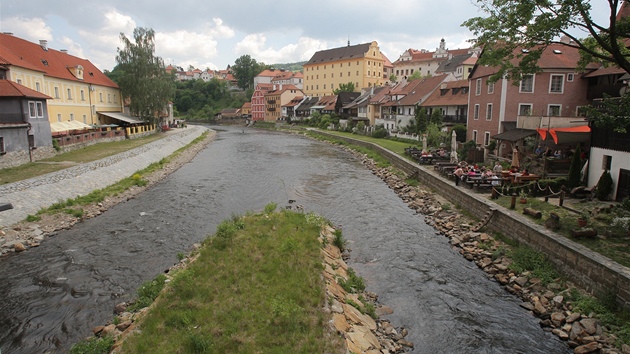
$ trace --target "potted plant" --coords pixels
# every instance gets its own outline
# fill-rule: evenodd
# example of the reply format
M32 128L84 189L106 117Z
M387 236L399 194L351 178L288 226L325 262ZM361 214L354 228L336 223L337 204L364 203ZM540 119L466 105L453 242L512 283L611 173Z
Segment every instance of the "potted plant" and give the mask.
M520 190L520 200L519 200L521 204L526 204L527 202L527 194L524 188Z
M587 225L589 216L588 213L584 212L579 215L577 220L578 226L583 227L584 227Z

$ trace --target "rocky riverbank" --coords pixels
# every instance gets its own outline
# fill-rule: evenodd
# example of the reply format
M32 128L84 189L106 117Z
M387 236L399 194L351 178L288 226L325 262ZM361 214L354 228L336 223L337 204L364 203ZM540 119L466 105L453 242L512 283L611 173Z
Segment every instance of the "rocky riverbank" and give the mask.
M83 214L81 219L65 213L45 214L40 215L41 220L29 222L25 220L0 230L0 257L17 252L23 252L33 247L37 247L48 237L54 237L59 230L68 229L77 223L97 216L114 206L133 198L140 193L151 187L191 160L216 137L216 132L209 131L204 140L183 150L176 155L170 158L163 168L152 173L142 176L147 183L144 187L134 186L115 196L109 196L100 203L82 206Z
M453 208L447 207L448 203L438 195L419 186L415 187L408 185L404 178L394 173L388 168L380 168L366 156L349 149L348 150L362 159L363 164L379 177L404 200L409 207L424 217L425 221L436 229L437 233L449 238L451 246L457 249L462 256L474 263L509 292L520 298L523 302L520 306L539 318L542 329L551 332L566 342L569 347L577 354L592 353L612 354L617 353L630 354L630 346L624 344L621 348L616 347L617 338L609 332L593 314L575 312L571 302L564 300L575 286L569 282L559 280L545 285L539 280L527 272L518 273L509 269L513 261L499 251L510 247L487 233L472 231L474 222L470 220Z

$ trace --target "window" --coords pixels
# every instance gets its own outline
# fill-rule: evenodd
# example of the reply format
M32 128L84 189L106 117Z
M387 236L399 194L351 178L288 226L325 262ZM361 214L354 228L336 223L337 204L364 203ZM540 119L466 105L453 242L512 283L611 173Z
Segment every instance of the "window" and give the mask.
M604 155L603 158L602 165L602 169L608 171L610 171L612 164L612 156L608 155Z
M490 142L490 132L486 131L484 134L484 146L488 146Z
M58 87L54 87L54 97L57 99L61 98L59 96L59 89Z
M356 74L358 77L359 75L359 71L357 69Z
M549 91L551 93L563 93L563 91L564 75L551 75Z
M492 94L494 91L494 83L488 83L488 89L487 93L490 94Z
M561 114L561 105L551 104L548 107L548 116L560 116Z
M520 92L531 93L535 92L534 91L534 75L523 75L520 85Z
M530 116L532 113L532 104L519 104L519 111L518 115L521 116Z
M475 95L477 95L477 96L481 94L481 89L482 79L477 79L476 82L476 88Z
M72 97L71 90L69 87L67 90L67 98L68 100L72 100Z
M477 143L477 138L478 134L477 130L473 130L472 135L472 139L475 144Z
M352 76L351 75L350 71L348 71L348 77Z
M70 121L74 121L74 114L72 113L70 113Z
M111 94L108 93L107 96L107 102L110 103L111 103Z
M62 116L59 112L59 114L57 114L57 121L60 122L62 121Z
M474 109L474 115L473 113L474 120L478 120L479 118L479 106L480 108L479 104L475 104Z
M40 83L38 82L36 82L36 91L41 92L41 90Z
M28 140L29 148L33 149L34 147L35 149L35 142L34 135L30 134L28 136Z
M100 102L103 102L103 95L100 91L99 93L99 96Z
M573 73L569 73L568 75L567 73L567 81L569 82L573 82L574 78L574 74Z
M83 123L87 124L87 117L84 113L83 118Z
M22 84L22 80L21 79L17 79L17 83L21 85Z
M4 141L4 137L0 137L0 154L4 154L6 153Z
M30 101L29 103L28 101L29 111L29 117L32 118L36 118L36 112L35 103L34 101Z
M37 117L39 118L43 118L44 117L43 106L43 102L36 102Z
M341 77L343 77L343 73L341 71L340 76Z
M492 103L488 103L487 106L486 116L486 120L492 120L492 110L493 106Z
M85 99L84 90L80 90L80 93L81 101L85 101Z

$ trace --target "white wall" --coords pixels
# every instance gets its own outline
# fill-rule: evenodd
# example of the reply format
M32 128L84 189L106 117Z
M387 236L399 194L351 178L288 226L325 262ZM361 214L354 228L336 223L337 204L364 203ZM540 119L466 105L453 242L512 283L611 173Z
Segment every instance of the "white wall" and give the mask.
M611 169L610 171L613 181L613 190L612 199L614 200L616 196L618 178L620 169L630 169L630 153L604 149L594 147L590 149L588 183L588 187L594 186L599 180L604 170L603 170L602 165L604 160L604 156L607 155L612 157Z

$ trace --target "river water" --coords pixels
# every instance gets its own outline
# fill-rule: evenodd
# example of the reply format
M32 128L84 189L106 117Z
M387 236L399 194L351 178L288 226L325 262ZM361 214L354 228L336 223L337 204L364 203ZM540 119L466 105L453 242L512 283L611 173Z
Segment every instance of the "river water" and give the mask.
M541 329L536 319L519 306L519 300L508 294L474 265L450 248L446 238L439 235L401 201L395 193L351 155L332 146L294 135L239 128L221 128L216 139L191 162L145 193L104 213L46 240L41 247L0 259L0 348L3 353L65 353L72 344L91 334L91 328L111 320L114 304L132 299L138 286L176 263L178 252L188 252L192 246L214 232L217 224L235 214L262 210L267 203L274 202L284 208L292 198L308 212L313 211L340 225L352 251L349 263L366 282L368 291L378 293L380 302L395 309L388 317L393 325L407 328L416 353L569 353L566 345Z

